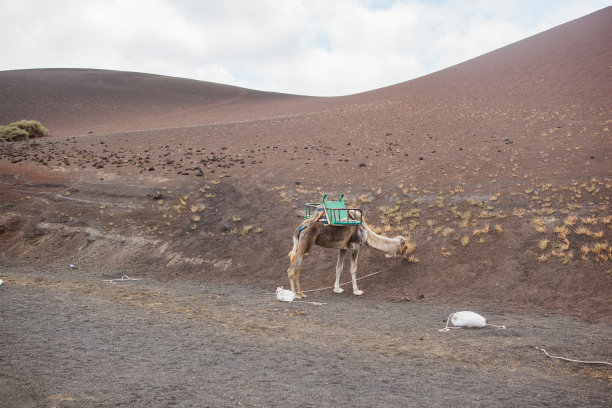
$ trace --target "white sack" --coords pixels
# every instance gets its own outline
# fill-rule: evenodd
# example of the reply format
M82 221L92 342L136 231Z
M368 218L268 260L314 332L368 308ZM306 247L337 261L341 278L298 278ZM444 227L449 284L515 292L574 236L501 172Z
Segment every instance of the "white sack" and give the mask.
M277 287L276 292L276 296L278 300L285 302L291 302L295 299L295 294L290 290L283 289L282 287Z
M459 327L484 327L486 324L486 319L482 316L474 312L470 311L459 311L451 315L451 322L454 326Z

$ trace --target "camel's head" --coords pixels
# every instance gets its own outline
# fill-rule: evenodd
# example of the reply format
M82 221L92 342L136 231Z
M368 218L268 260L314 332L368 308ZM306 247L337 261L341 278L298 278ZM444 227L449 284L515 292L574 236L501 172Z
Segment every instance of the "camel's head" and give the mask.
M415 246L406 238L402 236L395 237L397 238L400 243L396 254L405 258L411 253L415 251Z
M408 245L409 241L404 237L402 236L398 236L394 238L399 241L399 246L398 244L396 255L402 256L405 255L408 250Z

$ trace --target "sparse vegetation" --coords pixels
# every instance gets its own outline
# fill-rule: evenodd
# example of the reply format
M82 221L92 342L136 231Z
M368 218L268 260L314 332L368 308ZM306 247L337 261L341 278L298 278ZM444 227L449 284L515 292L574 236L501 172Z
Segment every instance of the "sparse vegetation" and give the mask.
M48 131L40 122L33 120L22 120L17 122L14 122L6 126L0 126L0 141L12 141L27 140L31 138L43 137L48 135Z

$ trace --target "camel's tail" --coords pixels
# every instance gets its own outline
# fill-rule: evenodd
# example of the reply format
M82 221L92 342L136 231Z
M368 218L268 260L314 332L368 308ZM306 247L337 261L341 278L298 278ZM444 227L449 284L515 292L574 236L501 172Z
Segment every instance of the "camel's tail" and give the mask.
M296 256L298 243L299 239L299 233L297 233L297 229L295 234L294 232L293 239L293 247L291 251L290 251L288 255L290 259L291 265L294 261Z

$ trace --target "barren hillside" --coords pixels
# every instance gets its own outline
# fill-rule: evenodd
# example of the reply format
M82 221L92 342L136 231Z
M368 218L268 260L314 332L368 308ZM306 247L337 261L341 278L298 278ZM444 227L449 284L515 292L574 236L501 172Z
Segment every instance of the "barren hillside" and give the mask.
M461 64L418 79L361 94L335 98L319 98L268 93L196 81L126 72L56 69L0 72L0 124L25 118L39 120L51 130L50 138L0 145L0 252L6 263L44 265L77 264L83 273L123 271L165 280L182 279L211 282L238 282L270 288L288 284L286 273L292 234L307 202L343 193L382 234L408 236L416 248L410 259L388 259L369 248L360 257L360 276L377 270L383 273L361 281L365 298L440 303L455 305L492 304L502 308L568 311L588 319L608 319L612 316L610 266L612 165L610 140L612 80L612 11L611 7ZM336 254L317 248L305 265L301 280L305 289L330 286Z

